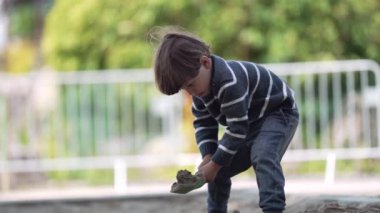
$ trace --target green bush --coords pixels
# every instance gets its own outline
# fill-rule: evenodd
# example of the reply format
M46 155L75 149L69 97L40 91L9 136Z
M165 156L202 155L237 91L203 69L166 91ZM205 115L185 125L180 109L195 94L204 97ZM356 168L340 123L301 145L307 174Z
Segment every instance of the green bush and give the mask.
M5 54L5 59L6 63L5 70L12 73L23 73L31 70L34 64L35 54L35 48L32 43L26 40L24 41L15 41L11 43L8 44L8 48Z
M304 0L296 1L270 1L266 0L246 1L241 0L233 1L227 1L223 0L210 2L201 1L137 0L111 0L107 1L97 0L57 0L47 19L44 37L44 50L47 62L57 70L78 70L139 67L147 67L151 65L153 49L147 38L150 30L155 26L179 25L203 38L211 44L215 53L228 58L235 58L265 62L278 62L357 58L368 58L380 61L380 56L380 2L375 0L367 0L363 2L351 0L345 1L333 1L329 0L315 1Z

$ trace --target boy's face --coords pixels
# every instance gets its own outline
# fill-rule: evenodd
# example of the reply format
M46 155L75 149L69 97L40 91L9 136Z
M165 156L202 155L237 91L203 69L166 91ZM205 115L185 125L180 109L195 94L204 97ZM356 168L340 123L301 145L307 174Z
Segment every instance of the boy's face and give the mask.
M193 96L201 97L207 95L210 91L210 87L212 68L212 59L206 56L202 56L200 60L201 64L198 75L187 82L186 82L182 88L183 89Z

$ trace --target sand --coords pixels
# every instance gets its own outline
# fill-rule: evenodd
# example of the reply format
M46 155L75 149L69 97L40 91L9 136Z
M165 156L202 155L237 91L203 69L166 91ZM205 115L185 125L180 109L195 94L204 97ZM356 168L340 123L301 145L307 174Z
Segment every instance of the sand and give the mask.
M195 191L185 195L168 194L125 197L108 197L92 199L58 200L42 200L30 202L16 202L0 203L0 213L49 213L53 212L58 213L123 213L128 212L135 213L165 213L169 212L176 213L185 213L206 212L206 193L203 191ZM288 202L288 206L285 213L339 213L343 212L352 213L362 213L366 212L375 213L380 212L380 197L360 197L352 196L348 197L336 196L322 196L308 197L296 195L287 196ZM262 212L258 205L258 198L257 193L250 190L232 190L228 213Z
M170 183L157 185L149 185L129 186L129 193L124 195L117 195L111 190L77 190L70 193L64 190L54 191L47 193L40 194L23 192L16 196L15 194L0 194L0 213L48 213L52 212L59 213L126 213L124 212L153 213L183 213L206 212L207 187L204 186L187 194L177 194L169 193ZM333 185L326 185L318 179L313 180L307 179L289 179L287 182L287 207L285 213L335 213L333 212L362 213L366 212L375 213L380 213L380 188L379 177L371 178L341 179ZM240 180L234 182L229 204L229 213L238 212L242 213L249 212L262 212L258 205L259 201L258 193L255 182L250 180L246 182Z
M380 212L380 197L363 197L351 196L347 197L341 196L322 196L318 197L313 197L301 199L296 203L292 205L288 206L286 212L297 212L318 213L320 212L327 213L376 213Z

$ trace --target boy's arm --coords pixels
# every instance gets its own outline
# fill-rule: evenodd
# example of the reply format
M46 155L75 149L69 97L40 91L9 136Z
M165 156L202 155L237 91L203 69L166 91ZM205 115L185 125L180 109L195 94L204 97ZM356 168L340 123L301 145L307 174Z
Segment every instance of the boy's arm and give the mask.
M213 118L206 108L201 100L193 96L192 112L195 117L193 124L195 129L195 135L197 144L203 159L207 154L213 155L217 149L218 143L218 125L217 121Z
M225 85L223 90L219 92L219 96L218 98L221 104L221 112L226 116L227 126L225 133L219 143L218 149L212 158L212 161L222 166L229 165L233 157L236 153L238 149L245 141L249 127L248 117L249 87L249 82L247 70L245 68L241 63L240 65L244 74L240 74L239 76L234 75L235 82L229 82Z

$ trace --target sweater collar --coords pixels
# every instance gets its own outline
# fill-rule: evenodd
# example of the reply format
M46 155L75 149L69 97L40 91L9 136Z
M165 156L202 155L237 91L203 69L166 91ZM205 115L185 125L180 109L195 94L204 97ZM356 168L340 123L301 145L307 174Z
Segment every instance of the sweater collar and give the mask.
M233 80L233 76L230 73L229 66L228 68L227 61L220 57L216 55L212 55L213 62L212 75L212 79L211 83L214 88L218 88L223 84L232 80Z
M218 92L220 89L221 85L234 79L232 77L230 74L229 68L227 66L227 61L220 57L216 55L211 55L212 61L212 73L210 85L211 93L201 98L206 101L208 101L217 98Z

